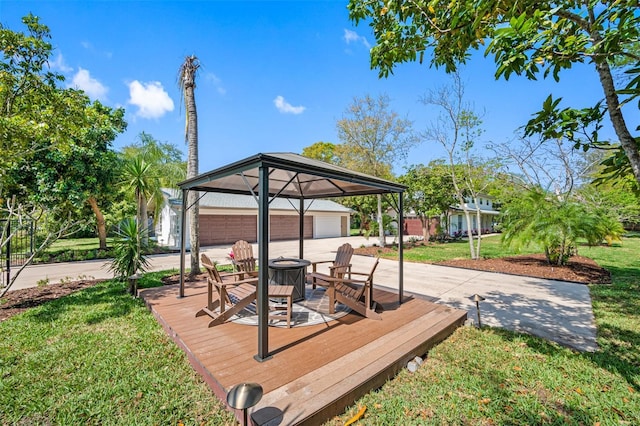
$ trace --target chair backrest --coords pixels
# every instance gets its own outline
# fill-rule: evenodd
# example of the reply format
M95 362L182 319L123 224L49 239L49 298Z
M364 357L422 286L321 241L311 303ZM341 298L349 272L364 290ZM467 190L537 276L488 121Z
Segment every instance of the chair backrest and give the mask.
M201 256L201 263L207 272L209 278L214 284L222 282L222 279L219 272L215 266L215 265L206 254L202 253Z
M371 272L369 272L369 276L365 279L366 285L363 286L363 293L365 287L369 287L373 286L373 274L378 266L378 263L380 263L380 258L376 256L376 260L375 262L371 268Z
M351 258L354 252L353 247L349 243L345 243L337 249L336 257L334 261L332 271L332 275L336 276L340 276L349 270Z
M243 240L239 240L232 246L233 256L233 262L239 272L252 272L256 270L256 261L253 255L252 245L247 242Z
M375 262L368 274L362 273L354 273L352 274L360 276L364 278L354 278L353 280L345 279L346 283L360 284L355 286L350 285L346 285L339 281L335 286L336 292L341 293L356 301L360 300L373 286L373 275L379 263L379 258L376 258Z

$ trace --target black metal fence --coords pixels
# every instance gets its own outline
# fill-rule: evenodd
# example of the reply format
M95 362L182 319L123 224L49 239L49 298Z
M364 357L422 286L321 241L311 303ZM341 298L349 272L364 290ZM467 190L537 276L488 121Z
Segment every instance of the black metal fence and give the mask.
M0 249L0 286L6 286L10 282L11 272L11 268L18 268L24 264L34 251L34 225L33 221L24 221L0 219L0 229L3 229L2 235L6 236L13 235Z

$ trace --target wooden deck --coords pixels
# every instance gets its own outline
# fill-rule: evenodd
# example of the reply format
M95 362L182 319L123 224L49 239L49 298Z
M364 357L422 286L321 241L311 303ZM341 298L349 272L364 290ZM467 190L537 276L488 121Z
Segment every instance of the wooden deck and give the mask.
M287 329L283 328L269 327L269 352L273 358L263 362L256 361L258 338L257 327L230 323L208 328L209 317L195 317L195 313L206 304L206 283L187 283L184 298L178 298L178 285L142 290L140 294L166 331L186 353L193 367L204 379L219 398L226 403L226 392L233 386L242 382L258 382L263 388L264 394L259 404L250 411L254 424L320 424L333 416L343 413L345 408L366 393L381 386L416 356L422 356L433 346L447 337L466 320L466 312L416 298L408 298L399 306L397 294L375 289L374 298L384 308L381 321L371 320L352 313L326 324ZM237 416L242 418L239 410Z

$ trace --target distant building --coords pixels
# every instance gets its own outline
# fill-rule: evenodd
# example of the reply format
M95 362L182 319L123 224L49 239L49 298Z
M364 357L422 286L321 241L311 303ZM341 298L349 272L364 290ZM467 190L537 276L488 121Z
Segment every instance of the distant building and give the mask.
M479 206L477 206L470 197L465 198L465 206L470 212L472 223L472 231L476 231L480 228L483 234L489 233L495 231L496 220L500 212L493 207L493 201L491 197L484 195L478 197ZM450 235L454 235L457 233L467 234L467 225L463 207L459 204L451 207L447 213L448 219L447 221L449 229L448 230ZM477 207L480 207L481 217L479 227L477 221Z
M199 226L201 246L231 244L240 239L256 243L258 232L258 210L257 201L250 195L215 193L211 192L204 195L199 202ZM350 209L331 200L305 200L304 231L304 239L348 236L350 231ZM182 204L181 191L173 189L162 189L166 202L160 213L155 230L159 245L171 247L180 247L180 224ZM280 198L275 198L270 205L270 241L299 239L299 201Z
M430 235L435 235L439 226L444 226L445 222L448 224L448 235L467 234L467 226L463 206L458 204L450 207L446 214L446 221L441 217L432 217L430 223ZM480 227L483 234L495 232L496 219L500 212L494 209L492 198L483 194L478 200L481 213L481 222ZM421 220L413 211L405 212L403 234L408 235L423 236ZM472 221L472 231L477 232L476 204L468 197L466 200L466 206L470 212ZM390 210L388 213L395 217L395 211Z

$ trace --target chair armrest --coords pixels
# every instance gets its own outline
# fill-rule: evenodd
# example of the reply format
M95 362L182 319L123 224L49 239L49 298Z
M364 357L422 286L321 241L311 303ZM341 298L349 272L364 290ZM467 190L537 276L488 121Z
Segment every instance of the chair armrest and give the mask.
M349 265L339 265L329 266L330 273L333 277L335 274L336 269L338 271L343 270L347 273L351 274L351 270L352 264L347 264Z
M335 261L331 260L324 260L326 261L321 261L311 262L312 270L314 273L317 272L317 268L316 270L317 265L325 263L332 263Z
M240 272L220 272L219 270L219 273L222 278L229 277L242 277L245 275L250 275L250 273L248 272L238 271Z
M221 283L217 283L218 285L222 287L231 286L236 286L242 284L248 283L257 285L259 279L256 277L252 278L238 280L230 281L224 281Z

